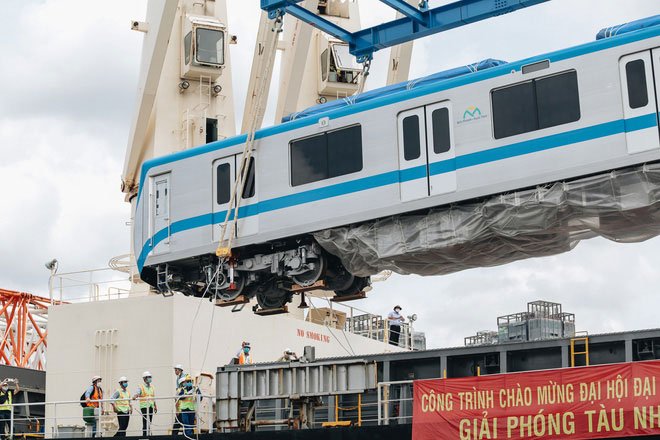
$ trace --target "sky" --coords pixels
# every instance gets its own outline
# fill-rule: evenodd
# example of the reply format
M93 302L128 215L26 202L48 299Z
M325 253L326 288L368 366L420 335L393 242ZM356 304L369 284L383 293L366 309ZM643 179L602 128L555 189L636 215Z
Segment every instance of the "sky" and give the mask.
M129 30L130 20L145 18L146 0L115 0L109 8L106 3L81 0L27 0L5 4L0 19L0 51L3 55L0 85L0 288L48 295L48 273L43 264L55 256L60 262L60 272L105 267L111 257L129 252L129 207L120 191L120 178L135 101L143 35ZM416 329L426 332L429 347L461 346L464 337L486 329L496 330L496 316L523 311L528 301L541 299L563 303L565 311L576 313L577 329L596 333L659 327L658 319L660 274L654 263L660 254L660 238L637 244L619 244L600 239L585 240L569 253L517 262L494 268L474 269L440 277L395 276L375 284L367 299L350 304L370 312L386 314L396 303L402 305L404 314L417 313ZM660 13L660 2L647 0L554 0L531 8L419 40L413 48L411 79L490 57L511 61L593 40L599 28ZM239 44L231 46L236 117L240 124L260 10L257 0L228 0L229 32L238 36ZM363 28L391 19L394 13L376 0L359 0ZM385 70L389 54L386 50L377 52L366 89L385 86ZM274 99L270 100L266 125L272 125ZM431 7L448 2L431 0Z

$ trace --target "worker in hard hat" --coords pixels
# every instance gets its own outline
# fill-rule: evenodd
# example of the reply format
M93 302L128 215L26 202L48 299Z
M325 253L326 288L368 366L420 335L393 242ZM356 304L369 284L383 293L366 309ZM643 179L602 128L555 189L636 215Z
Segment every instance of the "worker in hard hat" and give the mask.
M182 364L176 364L174 367L174 371L176 379L175 384L175 395L177 395L180 387L180 380L185 376ZM175 416L173 425L172 430L172 435L178 435L179 430L181 427L181 416L179 407L178 400L175 406L176 411L175 412Z
M102 380L101 376L96 375L92 377L92 383L86 390L81 401L84 400L83 415L83 419L86 425L90 426L92 431L92 437L95 437L97 433L98 419L102 412L102 402L99 401L103 399L103 390L101 386Z
M9 433L11 430L11 414L13 410L13 400L14 394L20 391L20 387L17 379L11 379L7 378L0 382L0 434L3 440L9 439ZM14 390L10 390L10 384L13 385Z
M181 413L181 422L183 426L184 434L188 437L194 436L195 419L199 390L193 385L193 381L191 375L186 375L180 379L180 387L178 393L178 403Z
M132 406L130 402L130 393L128 390L128 379L124 376L120 377L118 382L120 386L111 397L113 400L111 404L115 413L117 414L118 424L119 428L114 437L125 437L126 435L130 419L130 414L132 411Z
M283 353L283 354L278 360L278 362L285 362L298 361L299 359L296 353L289 348L286 348Z
M238 354L237 356L239 365L252 364L252 359L250 354L251 348L250 343L245 341L242 345L242 349L241 350Z
M151 427L153 416L157 411L157 404L154 398L155 396L155 391L152 382L152 375L149 371L145 371L142 376L143 380L133 398L139 400L139 405L142 416L142 422L143 436L146 437L151 434Z

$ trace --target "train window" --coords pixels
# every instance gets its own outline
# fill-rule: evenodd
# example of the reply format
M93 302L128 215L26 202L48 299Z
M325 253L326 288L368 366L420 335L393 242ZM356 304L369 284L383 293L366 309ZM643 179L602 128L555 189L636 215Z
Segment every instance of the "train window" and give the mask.
M216 178L217 182L217 204L221 205L230 202L231 182L231 169L229 163L224 163L217 166L217 174Z
M296 186L320 180L327 178L327 142L325 133L291 142L290 148L291 160L291 172L292 185Z
M433 137L433 149L436 154L443 153L449 151L451 146L450 141L450 131L449 112L448 108L440 108L432 111Z
M645 107L648 105L648 99L645 63L641 59L628 62L626 65L626 71L629 105L633 109Z
M580 120L580 107L577 74L574 70L564 73L540 78L497 90L491 92L493 114L494 136L498 139L542 129Z
M493 121L494 125L495 138L498 139L532 131L537 129L538 125L534 95L534 85L532 80L524 83L497 90L492 92Z
M330 178L361 171L363 166L362 159L362 148L361 125L356 125L348 128L333 131L327 133L328 152L328 177Z
M296 186L360 171L363 167L362 152L361 125L355 125L346 128L325 133L302 139L291 141L290 146L291 174L291 185Z
M420 143L419 116L415 115L410 115L412 116L405 117L402 122L403 127L404 159L407 161L419 158L421 154Z
M243 187L242 198L247 199L253 197L255 194L255 168L254 157L251 157L248 164L247 173L244 183Z
M578 87L577 74L574 70L565 73L539 79L535 81L538 110L539 129L551 127L567 123L576 121L580 119L580 111Z

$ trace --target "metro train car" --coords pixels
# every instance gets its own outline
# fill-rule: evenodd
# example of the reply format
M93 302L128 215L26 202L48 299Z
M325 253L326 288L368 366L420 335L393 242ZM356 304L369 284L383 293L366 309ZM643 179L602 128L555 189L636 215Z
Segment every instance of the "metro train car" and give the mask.
M331 102L290 117L287 122L258 131L240 200L232 258L220 259L215 255L245 146L246 134L144 162L134 216L134 247L141 278L164 294L173 291L231 301L241 295L256 299L264 310L282 307L292 299L292 286L319 286L343 298L358 294L369 284L369 277L352 275L337 256L330 253L314 239L313 232L409 213L422 213L436 207L460 203L546 183L561 181L660 160L658 113L660 78L660 15L602 31L597 41L511 63L490 61L435 75L423 81L372 91L344 102Z

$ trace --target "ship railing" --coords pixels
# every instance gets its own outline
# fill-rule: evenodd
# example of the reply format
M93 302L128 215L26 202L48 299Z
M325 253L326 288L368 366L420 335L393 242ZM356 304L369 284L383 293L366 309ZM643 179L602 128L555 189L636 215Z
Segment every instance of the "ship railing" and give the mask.
M55 273L50 276L49 283L49 295L52 304L65 302L74 303L109 300L118 299L128 297L131 287L131 274L116 268L108 267L81 271L62 273ZM145 289L144 295L148 294Z
M21 437L54 438L92 437L95 432L97 437L111 437L119 430L118 417L113 410L112 404L123 399L99 399L91 402L98 402L100 408L94 408L90 411L85 411L79 400L20 403L14 403L8 415L10 420L5 420L0 412L0 419L8 422L7 430L10 438ZM177 419L176 401L182 396L153 397L158 410L153 416L153 421L143 415L140 408L141 398L130 399L132 410L129 414L129 424L123 435L143 437L143 416L147 423L146 430L148 435L170 435ZM199 394L196 397L196 409L193 423L185 426L194 435L204 433L213 433L215 416L214 409L215 396ZM183 432L183 420L178 420L180 425L178 431ZM191 438L191 436L184 433L184 437ZM4 438L6 432L0 432Z
M377 384L378 402L378 425L412 424L413 398L413 380L406 380L404 381L397 381L381 382Z
M385 343L389 343L391 334L390 327L387 318L381 315L375 314L351 305L345 303L335 302L329 298L317 297L307 297L311 310L321 310L326 311L327 316L320 320L319 319L313 320L308 318L307 320L349 332L354 334ZM413 350L413 328L410 322L403 322L400 327L400 333L398 339L398 344L392 344L404 349Z
M307 428L319 429L330 426L374 426L378 424L378 419L376 415L377 402L357 397L357 395L344 395L340 396L323 396L314 406L314 417L313 421L306 420ZM275 399L264 401L256 401L255 408L251 410L249 424L250 428L258 431L263 429L272 430L282 430L301 429L300 422L300 406L286 399ZM352 403L340 402L341 397L353 397Z

